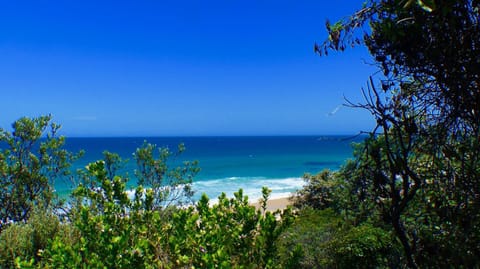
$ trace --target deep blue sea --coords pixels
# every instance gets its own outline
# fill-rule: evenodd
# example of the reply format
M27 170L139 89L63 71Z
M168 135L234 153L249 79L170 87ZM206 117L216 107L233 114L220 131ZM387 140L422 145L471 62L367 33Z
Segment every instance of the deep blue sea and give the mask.
M203 192L213 199L217 197L223 192L230 196L241 187L252 202L261 197L261 186L268 186L272 191L272 198L288 196L303 185L302 176L306 173L316 173L326 168L336 170L343 164L345 160L352 157L352 142L358 142L363 138L354 138L343 136L279 136L269 137L157 137L143 138L139 137L111 138L67 138L66 148L74 152L84 149L85 155L75 163L73 169L84 168L88 163L102 159L102 152L106 150L117 153L123 158L130 160L124 168L122 174L128 172L130 178L129 187L133 189L137 180L134 175L135 164L132 157L136 148L140 146L146 141L161 147L167 147L172 150L176 150L179 143L184 143L186 150L175 162L180 163L186 160L198 160L201 171L196 177L193 184L197 200ZM69 186L59 181L56 186L57 192L61 194L69 193Z

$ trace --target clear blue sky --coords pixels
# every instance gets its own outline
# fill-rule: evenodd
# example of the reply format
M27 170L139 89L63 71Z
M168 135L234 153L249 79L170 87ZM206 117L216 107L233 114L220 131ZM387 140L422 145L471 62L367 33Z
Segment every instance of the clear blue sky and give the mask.
M354 101L362 101L360 89L375 70L364 62L372 62L365 48L360 47L325 57L316 56L313 51L314 42L322 42L326 37L324 23L327 18L333 21L347 16L360 7L363 1L272 1L266 0L244 1L223 0L215 1L88 1L3 1L0 5L0 126L7 129L14 120L22 116L34 116L51 113L55 121L63 125L63 134L72 136L251 135L334 134L352 134L373 128L373 120L367 112L348 108L337 109L344 101L344 96Z

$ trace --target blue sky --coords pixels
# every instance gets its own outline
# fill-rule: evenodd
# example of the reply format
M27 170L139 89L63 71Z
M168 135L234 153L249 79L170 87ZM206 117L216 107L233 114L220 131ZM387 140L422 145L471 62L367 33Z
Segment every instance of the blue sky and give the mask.
M353 134L373 128L373 120L367 112L338 106L344 103L344 96L354 101L362 101L361 90L375 69L364 62L372 62L365 48L359 47L322 58L313 53L314 42L322 42L326 37L324 26L327 17L332 21L345 17L361 6L362 1L235 1L231 0L211 1L140 1L3 1L0 5L0 89L1 93L0 126L7 129L14 120L24 116L35 116L52 113L55 121L63 125L62 133L69 136L161 136L184 135L268 135Z

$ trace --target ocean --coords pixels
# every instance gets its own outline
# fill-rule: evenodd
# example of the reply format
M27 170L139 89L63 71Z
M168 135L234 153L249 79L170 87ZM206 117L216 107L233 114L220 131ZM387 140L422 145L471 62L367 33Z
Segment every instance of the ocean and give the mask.
M85 155L73 165L72 170L84 168L88 163L102 159L102 151L107 150L118 154L124 159L130 159L120 173L128 173L129 177L128 187L134 190L137 180L134 175L135 165L133 157L136 148L140 147L145 141L175 151L179 143L184 143L186 150L173 164L180 164L186 160L198 160L201 170L194 180L193 187L195 194L194 198L198 199L204 192L214 201L223 191L230 197L241 188L251 201L257 201L261 196L261 190L264 185L272 190L271 198L287 197L303 186L302 176L306 173L317 173L326 168L334 170L339 169L345 160L352 157L352 143L361 141L361 137L354 138L343 136L263 136L259 137L155 137L143 138L139 137L109 138L66 138L66 148L74 152L85 150ZM61 195L65 195L71 191L71 185L59 180L56 184L56 191Z

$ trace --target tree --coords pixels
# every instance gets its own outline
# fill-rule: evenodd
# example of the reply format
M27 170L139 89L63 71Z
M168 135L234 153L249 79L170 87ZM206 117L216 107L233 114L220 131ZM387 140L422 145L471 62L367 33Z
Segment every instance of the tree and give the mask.
M2 189L0 193L2 230L0 236L5 242L0 243L0 267L39 268L48 268L55 266L74 268L81 266L119 268L130 268L135 267L156 268L169 264L167 249L167 240L160 249L159 241L166 236L164 232L170 225L172 213L181 209L173 207L163 210L170 205L179 205L191 198L193 191L191 190L192 178L198 171L197 162L184 162L180 165L172 167L176 162L170 157L177 157L184 149L183 145L179 145L179 152L171 153L168 149L145 143L134 155L138 168L137 173L139 180L146 187L138 186L132 193L126 190L128 177L117 175L125 163L118 154L105 151L103 160L91 163L85 169L77 171L72 180L78 184L73 192L66 214L67 218L59 218L54 187L55 180L70 175L70 163L80 155L74 155L64 149L65 138L57 136L58 125L51 123L51 116L35 118L22 118L13 124L13 133L1 129L0 176Z
M282 212L263 212L250 205L248 199L240 189L231 200L224 194L218 197L218 204L211 205L205 193L195 206L172 209L167 219L155 205L155 194L152 188L144 189L141 185L136 188L133 198L129 196L124 179L118 176L110 177L104 161L97 161L86 166L85 176L89 176L91 182L95 182L95 189L81 183L74 192L74 196L78 198L78 203L74 208L75 213L70 224L78 236L72 240L61 235L56 236L42 253L39 262L20 260L15 262L21 265L25 264L33 268L80 268L207 268L277 268L275 261L278 252L276 242L284 230L290 226L294 219L293 213L288 209ZM265 204L268 199L268 190L263 189Z
M134 171L138 179L138 185L146 186L152 189L154 194L154 204L155 208L167 207L174 204L179 205L190 202L194 193L191 187L193 181L193 177L201 170L198 167L198 161L184 161L182 165L171 169L170 162L174 157L178 157L185 149L184 145L180 144L176 153L172 152L167 148L158 148L156 145L145 142L142 147L138 148L134 154L134 158L137 164L137 169Z
M391 225L404 250L407 265L412 268L441 266L447 264L456 267L473 267L479 263L480 249L480 143L480 21L480 1L469 0L406 1L394 0L367 1L365 6L348 19L332 25L327 22L329 39L322 44L314 46L317 52L323 54L331 50L345 50L349 45L366 44L383 75L370 79L367 89L363 91L367 103L349 105L369 110L378 124L364 144L364 151L356 155L356 167L363 176L363 181L371 185L370 195L386 224Z
M51 115L34 118L21 118L12 124L13 133L0 128L0 230L10 222L23 222L27 220L34 207L48 207L53 205L55 198L54 186L55 180L69 175L69 169L72 162L79 157L64 149L65 138L57 135L60 126L51 121Z
M336 192L338 192L339 187L339 183L336 179L331 171L326 169L316 175L306 174L303 177L305 184L304 188L296 192L292 198L294 206L298 208L309 207L320 210L332 207L334 202L334 196Z

